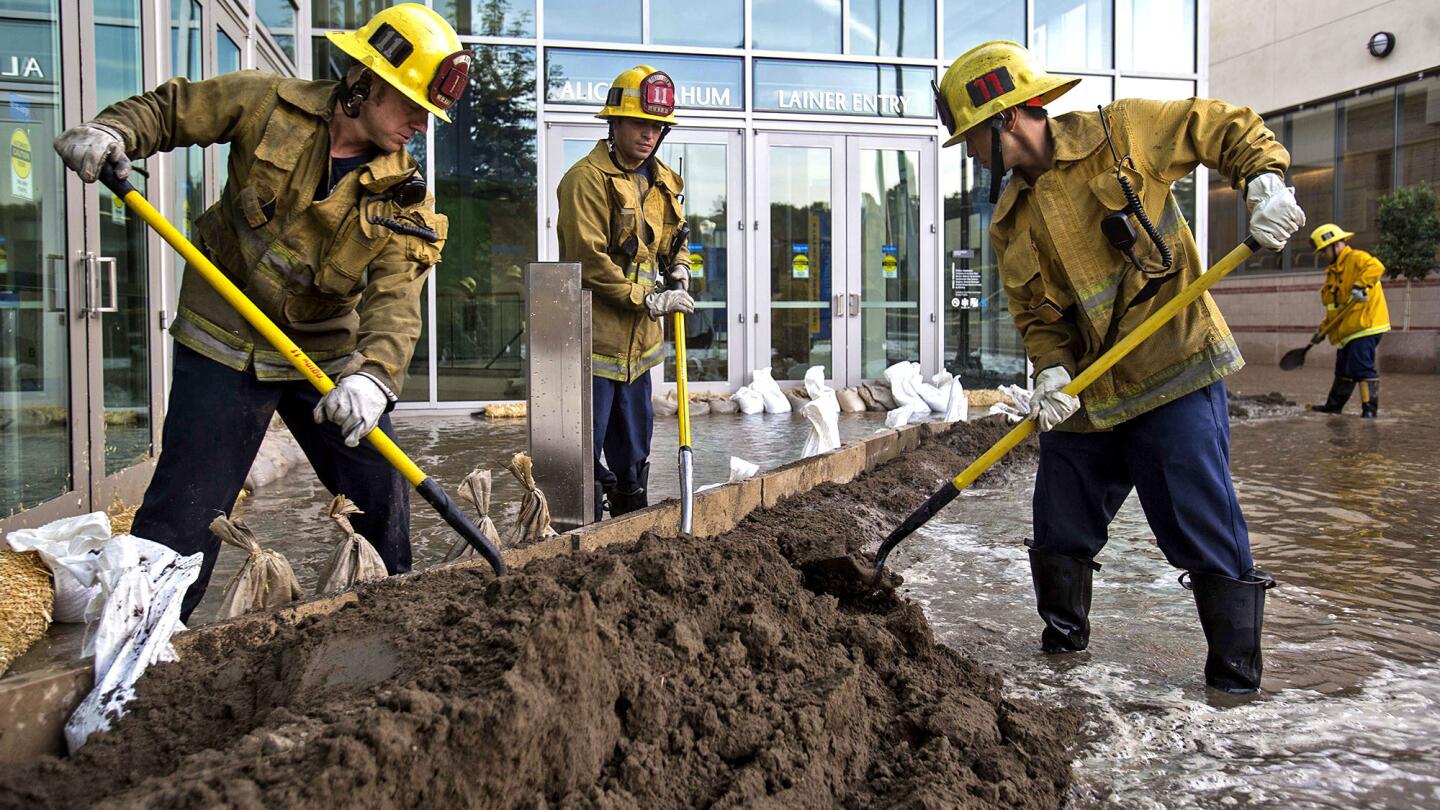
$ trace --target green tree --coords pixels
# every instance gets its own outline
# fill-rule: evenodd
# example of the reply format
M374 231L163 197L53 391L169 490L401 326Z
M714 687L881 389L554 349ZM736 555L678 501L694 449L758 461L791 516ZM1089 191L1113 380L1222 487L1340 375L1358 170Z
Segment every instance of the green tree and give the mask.
M1400 188L1380 198L1377 219L1380 236L1375 254L1385 266L1389 277L1423 281L1437 266L1437 254L1440 250L1440 217L1437 212L1440 201L1434 190L1424 184Z

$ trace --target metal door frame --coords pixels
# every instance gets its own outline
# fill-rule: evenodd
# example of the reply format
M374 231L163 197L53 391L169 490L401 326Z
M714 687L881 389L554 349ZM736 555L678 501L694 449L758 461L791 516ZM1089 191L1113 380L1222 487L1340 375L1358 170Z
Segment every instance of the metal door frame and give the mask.
M842 218L847 199L846 134L839 132L819 134L757 129L755 133L755 199L752 235L753 298L750 308L753 313L749 369L771 366L771 264L769 236L770 189L763 180L770 177L770 147L812 147L825 148L830 151L831 199L832 288L830 292L831 310L832 366L829 384L836 385L848 368L848 331L843 296L845 291L848 259L848 226ZM783 387L800 386L800 381L776 380Z
M934 201L937 197L936 141L933 136L890 136L846 135L846 231L858 236L847 245L844 292L848 300L858 301L861 307L850 306L846 326L846 378L848 386L862 382L862 341L861 326L863 314L862 254L862 210L858 202L862 150L914 151L919 153L917 176L919 184L919 284L917 306L917 330L920 341L918 358L923 372L928 375L937 371L940 357L938 311L940 281L936 261L939 250Z

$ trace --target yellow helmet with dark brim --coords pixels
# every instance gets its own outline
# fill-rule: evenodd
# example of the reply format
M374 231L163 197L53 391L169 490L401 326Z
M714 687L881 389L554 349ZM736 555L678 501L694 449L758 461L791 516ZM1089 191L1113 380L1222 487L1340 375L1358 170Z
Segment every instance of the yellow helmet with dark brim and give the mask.
M609 87L605 105L596 117L601 119L630 118L652 121L670 126L678 124L674 115L676 96L676 86L668 74L647 65L639 65L620 74Z
M448 111L466 90L473 53L462 46L455 31L445 19L431 9L416 3L403 3L379 11L361 28L352 32L327 32L327 38L339 48L410 99L447 123L451 121Z
M1334 223L1325 223L1314 229L1310 235L1310 239L1315 253L1336 242L1352 238L1356 234L1344 230Z
M950 136L943 146L951 146L961 141L967 131L1008 109L1019 106L1044 106L1079 84L1079 78L1047 73L1034 65L1030 51L1013 41L994 40L975 47L958 58L947 70L938 86L933 86L937 111Z

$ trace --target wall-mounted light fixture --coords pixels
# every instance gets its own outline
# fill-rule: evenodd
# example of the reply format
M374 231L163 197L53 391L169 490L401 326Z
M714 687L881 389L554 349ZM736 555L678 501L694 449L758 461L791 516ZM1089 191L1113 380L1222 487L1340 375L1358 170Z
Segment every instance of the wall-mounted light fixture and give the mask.
M1394 50L1396 39L1394 34L1389 32L1382 31L1376 33L1371 36L1368 42L1367 47L1368 52L1373 56L1377 58L1383 58L1387 56Z

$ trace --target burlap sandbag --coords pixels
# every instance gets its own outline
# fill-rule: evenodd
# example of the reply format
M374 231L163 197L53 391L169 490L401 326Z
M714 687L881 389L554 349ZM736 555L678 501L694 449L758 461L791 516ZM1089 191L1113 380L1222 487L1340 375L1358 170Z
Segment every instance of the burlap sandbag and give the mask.
M492 477L489 469L475 469L463 479L458 492L460 498L469 504L479 518L476 525L481 535L487 539L494 547L499 548L501 543L497 528L489 513L492 487ZM463 537L459 537L446 556L445 561L450 562L469 559L484 559L476 549Z
M54 593L50 572L36 551L17 552L9 549L0 549L0 676L9 670L10 665L37 641L45 636L51 621Z
M546 497L536 485L533 474L533 461L526 453L516 453L508 465L509 469L525 490L517 520L508 538L508 546L513 547L559 534L551 527L551 518Z
M319 592L325 594L346 590L361 582L384 578L388 573L384 562L373 545L355 531L349 519L350 515L364 513L343 495L336 495L327 508L327 515L340 528L342 536L337 544L321 577Z
M230 618L256 609L272 609L302 598L303 594L290 564L283 554L262 548L252 531L238 519L233 520L222 515L210 524L209 529L224 542L246 551L248 558L227 585L218 618Z

